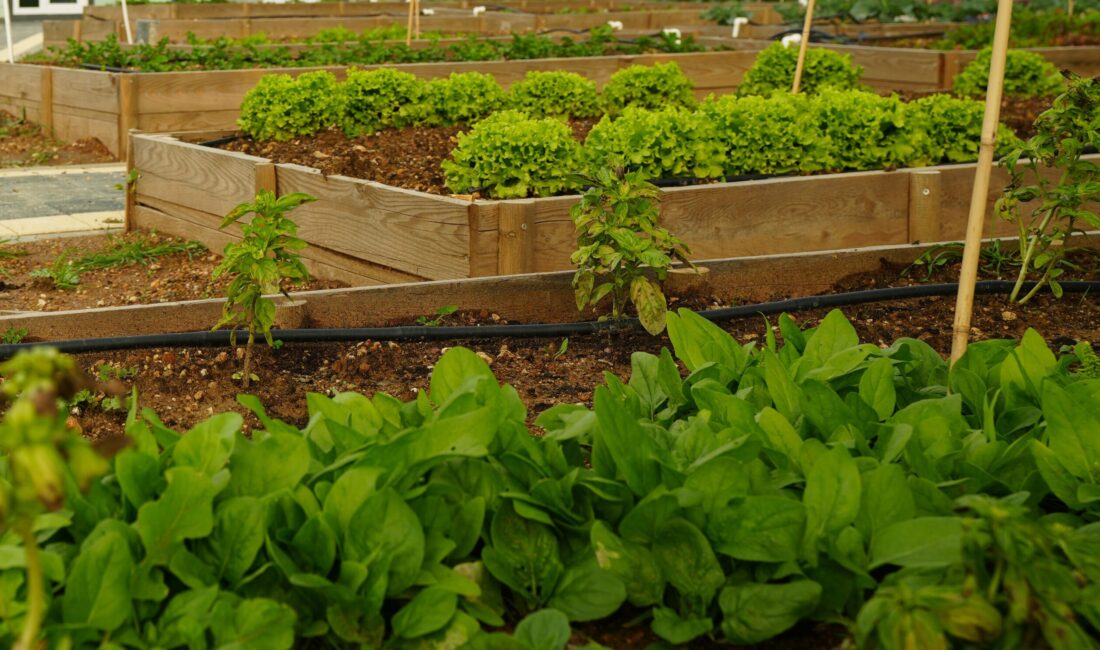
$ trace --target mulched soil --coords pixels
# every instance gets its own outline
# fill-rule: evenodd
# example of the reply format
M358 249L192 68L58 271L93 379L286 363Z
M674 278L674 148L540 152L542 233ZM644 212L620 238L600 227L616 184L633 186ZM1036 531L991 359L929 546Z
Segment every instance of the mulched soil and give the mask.
M148 264L91 271L82 275L78 287L70 290L57 289L50 280L30 278L30 271L49 266L62 254L68 254L70 259L101 252L114 241L129 242L144 240L151 244L179 240L161 235L139 231L110 237L100 236L43 240L0 245L0 311L55 311L132 304L145 304L208 298L223 295L230 279L224 277L212 283L209 276L222 257L206 251L192 256L182 253L159 257ZM309 289L339 288L346 284L324 280L314 280L308 285ZM4 253L26 253L22 256L8 257Z
M0 111L0 168L45 165L68 165L102 163L116 161L115 157L109 151L99 140L92 138L81 139L73 143L63 143L43 133L39 125L21 120L4 111Z
M451 193L446 187L441 165L455 147L457 134L469 127L409 127L400 129L389 129L355 138L348 138L339 130L334 128L309 137L298 138L284 142L264 141L242 138L226 144L221 148L271 159L280 163L294 163L320 169L324 175L340 175L370 180L408 189L446 195ZM571 119L570 124L578 141L583 141L598 119Z

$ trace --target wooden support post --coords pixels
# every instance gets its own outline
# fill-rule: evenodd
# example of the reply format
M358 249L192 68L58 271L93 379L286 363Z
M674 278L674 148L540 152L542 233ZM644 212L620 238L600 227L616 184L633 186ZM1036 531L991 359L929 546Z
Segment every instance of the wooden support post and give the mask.
M40 103L39 122L46 133L50 138L54 137L54 127L52 67L48 66L41 67L40 88Z
M499 204L498 274L506 275L532 272L534 260L534 228L533 213L534 203L530 201L506 201Z
M129 160L130 156L129 148L130 144L129 131L138 128L137 97L136 87L137 75L121 73L116 75L119 91L118 100L119 104L118 125L118 156L124 160Z
M274 164L270 162L257 163L255 169L255 190L257 194L262 190L267 190L277 195L277 182L276 169Z
M931 170L917 170L909 172L908 240L912 243L928 243L941 241L941 175L939 171Z
M940 64L940 89L944 90L953 88L954 79L960 71L959 57L957 52L951 51L939 52Z
M78 42L82 42L82 20L78 20L73 22L73 37L74 41Z

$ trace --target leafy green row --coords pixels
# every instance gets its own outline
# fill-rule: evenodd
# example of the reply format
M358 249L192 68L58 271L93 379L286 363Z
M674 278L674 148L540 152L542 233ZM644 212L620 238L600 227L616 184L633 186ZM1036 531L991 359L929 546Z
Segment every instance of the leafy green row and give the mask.
M449 125L474 122L500 109L513 108L534 116L585 117L619 113L627 107L695 106L692 83L674 62L647 66L635 65L615 72L600 95L594 82L578 74L561 71L531 71L506 92L492 75L477 72L453 73L448 77L425 81L408 72L384 68L369 70L349 70L346 81L340 82L328 71L309 72L294 78L284 74L264 76L242 101L239 124L244 132L254 138L284 140L311 134L329 127L340 126L349 137L386 128L420 125Z
M407 404L383 394L308 395L309 423L300 429L270 417L254 396L238 397L262 425L246 439L237 413L218 414L182 435L165 427L151 411L131 410L127 430L134 443L103 467L8 456L0 476L34 491L65 483L65 500L34 518L32 538L47 585L44 632L49 648L68 638L74 648L504 648L557 650L569 640L565 622L601 620L628 606L643 613L653 631L674 645L705 636L740 644L759 643L809 618L846 625L863 648L1029 647L1096 648L1100 613L1100 380L1077 368L1078 354L1057 358L1033 330L1020 341L977 342L952 369L924 342L903 338L887 348L863 343L840 312L830 313L816 329L802 331L786 316L780 317L781 346L769 327L761 345L743 344L693 313L667 315L673 354L634 353L629 382L610 374L594 394L594 406L557 405L537 417L545 436L530 436L526 410L514 388L499 385L485 362L463 347L447 351L434 366L429 389ZM27 615L26 545L8 528L0 537L0 640L11 644ZM22 439L65 419L64 410L35 417L33 402L17 400L0 424L4 451L51 449ZM56 362L28 355L7 364L8 387L29 385ZM491 631L526 616L513 638ZM32 483L10 468L39 467Z
M459 61L520 60L548 58L561 58L661 52L691 52L704 50L690 36L680 39L671 34L623 41L617 39L609 27L601 26L591 30L584 40L536 35L513 34L509 40L488 39L472 35L458 43L446 44L435 42L425 48L411 48L400 42L389 42L370 33L353 42L316 42L313 46L295 51L289 47L261 47L266 41L253 38L243 40L217 39L188 50L172 49L166 38L154 45L139 44L123 49L114 35L104 41L80 43L70 40L65 49L55 49L35 59L69 67L100 66L148 72L195 70L220 70L277 67L305 67ZM328 37L347 37L338 32Z
M1045 97L1059 94L1066 87L1057 67L1038 53L1018 50L1008 50L1006 58L1003 92L1006 96L1025 97ZM961 96L984 98L987 88L992 56L991 48L985 47L977 56L954 80L954 91Z
M1025 9L1013 11L1010 45L1017 48L1051 46L1069 46L1100 41L1100 2L1076 2L1076 12L1072 17L1063 11L1038 11ZM945 50L958 49L978 50L986 47L993 41L993 22L984 22L960 26L946 33L943 38L933 43L932 47Z
M919 166L976 160L984 108L980 102L937 94L908 103L859 90L843 91L827 88L812 96L777 93L770 97L710 97L695 111L673 108L656 111L628 108L618 118L604 117L589 133L584 144L576 143L567 124L551 119L537 119L515 112L497 113L458 136L458 145L443 166L449 189L461 194L476 188L495 198L543 196L580 189L584 182L577 174L609 166L642 171L647 178L717 178L744 175L831 172ZM1018 140L1002 125L998 145L1006 151Z

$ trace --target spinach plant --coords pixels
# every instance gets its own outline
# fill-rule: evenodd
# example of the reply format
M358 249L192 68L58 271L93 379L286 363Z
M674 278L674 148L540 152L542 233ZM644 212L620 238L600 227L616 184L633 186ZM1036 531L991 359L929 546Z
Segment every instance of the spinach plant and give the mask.
M254 201L238 205L225 218L219 228L225 228L252 214L251 221L241 224L242 240L225 246L223 259L212 272L212 280L227 274L234 276L228 288L222 316L213 329L243 326L248 334L242 370L239 376L245 389L254 377L251 373L251 359L256 334L261 332L269 346L276 347L270 332L275 320L276 304L266 296L279 292L286 294L285 286L305 283L309 278L307 270L295 251L304 249L308 244L297 237L297 225L285 215L298 206L317 199L302 193L289 194L278 198L269 190L260 190ZM231 345L236 345L236 328L231 333Z
M1018 223L1021 258L1021 267L1010 300L1025 303L1048 283L1056 297L1062 294L1057 279L1064 273L1068 239L1082 224L1092 228L1100 228L1100 216L1092 207L1100 198L1100 164L1081 158L1087 147L1100 147L1100 80L1070 76L1066 91L1055 99L1052 108L1042 113L1036 121L1037 134L1006 156L1004 163L1011 176L1010 185L995 206L1000 217ZM1025 281L1037 274L1036 286L1021 296ZM1058 172L1057 181L1042 173L1044 168Z
M643 173L601 168L590 181L592 185L571 210L571 217L578 233L577 249L570 258L577 267L573 280L577 306L580 311L587 306L596 307L605 297L610 296L612 305L611 318L622 319L628 300L636 308L640 322L647 331L655 335L665 330L666 299L660 287L675 259L690 265L687 247L669 231L659 226L658 189L647 181Z

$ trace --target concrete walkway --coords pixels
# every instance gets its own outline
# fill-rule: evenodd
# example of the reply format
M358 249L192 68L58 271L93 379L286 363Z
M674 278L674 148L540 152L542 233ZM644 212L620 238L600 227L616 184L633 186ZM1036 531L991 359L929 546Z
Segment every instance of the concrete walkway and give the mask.
M70 236L119 229L123 226L124 192L115 187L124 183L125 167L120 163L102 165L43 167L6 170L0 170L0 239L27 239L51 236Z
M15 51L15 56L17 60L24 55L36 52L42 48L42 17L19 17L12 20L12 39L16 46ZM6 36L2 26L2 15L0 15L0 59L7 61L7 45ZM63 15L56 18L65 18Z

